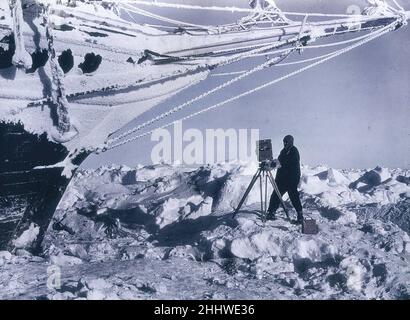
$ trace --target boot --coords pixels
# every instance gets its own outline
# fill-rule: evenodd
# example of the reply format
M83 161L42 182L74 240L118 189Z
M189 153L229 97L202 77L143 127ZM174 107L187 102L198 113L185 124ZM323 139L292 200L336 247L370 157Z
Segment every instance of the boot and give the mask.
M274 211L268 211L266 215L266 220L276 220L276 216Z
M301 225L303 222L303 212L301 211L299 212L297 212L297 219L290 222L293 224L297 225Z
M303 213L304 212L300 211L298 212L297 213L297 224L302 224L303 220Z

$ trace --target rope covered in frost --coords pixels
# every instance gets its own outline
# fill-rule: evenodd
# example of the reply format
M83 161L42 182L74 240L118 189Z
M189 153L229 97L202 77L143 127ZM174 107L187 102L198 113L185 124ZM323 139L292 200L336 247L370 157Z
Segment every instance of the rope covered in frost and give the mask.
M118 3L122 3L142 5L163 8L194 10L214 11L236 13L268 13L270 12L262 9L255 9L241 8L233 6L229 7L213 6L206 6L192 5L182 4L168 3L155 1L147 2L149 1L131 0L107 0L107 2ZM340 14L312 13L309 13L309 16L322 17L349 17L360 16L362 15ZM282 14L286 15L295 16L306 16L306 13L300 12L286 12L282 11Z
M337 52L314 63L299 69L259 86L223 101L174 121L168 123L144 133L130 138L113 145L105 147L102 151L110 150L144 137L151 134L157 130L166 128L173 125L177 122L184 121L209 111L220 107L244 97L266 88L315 67L320 65L352 50L380 37L394 29L398 23L398 21L396 21L391 24L371 34L365 39L362 40L357 43L340 50Z
M182 26L186 26L198 28L207 30L212 28L208 26L194 24L181 21L164 17L156 14L151 13L141 9L135 7L131 8L128 4L127 6L122 5L121 4L120 9L126 11L130 16L129 12L130 12L161 21L170 23L175 25ZM136 22L134 18L133 20L135 22Z
M166 117L191 105L195 102L204 98L211 94L221 90L246 77L266 67L266 66L274 64L278 57L274 57L266 62L250 70L243 74L199 95L196 97L182 104L177 106L166 112L161 114L158 116L149 120L144 123L129 130L114 138L107 139L106 143L110 144L122 139L123 138L152 124L161 120ZM224 61L217 65L223 65L241 60L252 54L260 51L269 50L269 48L280 46L292 42L292 40L282 41L282 42L256 49L249 52ZM294 50L297 48L292 48L284 50L286 55L290 54Z

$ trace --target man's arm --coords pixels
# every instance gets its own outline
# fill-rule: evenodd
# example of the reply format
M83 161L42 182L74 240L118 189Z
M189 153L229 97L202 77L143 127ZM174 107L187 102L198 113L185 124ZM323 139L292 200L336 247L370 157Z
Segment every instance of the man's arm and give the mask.
M295 166L299 165L300 160L300 156L298 151L295 147L290 150L289 159L289 166Z
M276 164L276 168L278 168L278 169L282 167L283 166L282 163L283 156L284 150L281 150L281 151L277 159L276 159L272 161Z
M277 168L277 169L281 168L281 164L279 159L274 159L273 161L272 159L271 165L273 168Z

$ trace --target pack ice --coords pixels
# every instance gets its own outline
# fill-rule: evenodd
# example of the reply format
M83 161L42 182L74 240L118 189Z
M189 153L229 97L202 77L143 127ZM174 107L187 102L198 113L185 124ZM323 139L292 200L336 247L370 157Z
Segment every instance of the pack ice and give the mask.
M232 219L232 210L238 203L257 168L257 164L227 163L196 168L162 164L132 168L114 165L91 170L80 170L71 182L57 210L43 242L43 255L34 257L24 250L24 245L36 235L34 225L24 239L17 239L18 248L14 253L0 252L0 299L263 299L410 299L410 201L409 170L378 168L371 170L337 170L323 166L313 167L303 166L300 187L305 215L315 218L319 225L319 234L306 236L300 232L300 226L293 225L286 219L283 211L278 211L278 219L264 223L261 218L259 189L254 187L239 215ZM291 208L289 201L285 196L286 204Z

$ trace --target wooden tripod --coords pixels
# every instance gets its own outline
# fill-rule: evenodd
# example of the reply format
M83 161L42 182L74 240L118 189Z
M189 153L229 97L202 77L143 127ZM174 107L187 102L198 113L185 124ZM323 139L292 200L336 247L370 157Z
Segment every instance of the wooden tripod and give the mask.
M289 215L284 202L281 195L278 187L274 179L271 170L273 169L267 163L261 162L259 167L252 179L243 196L233 214L233 219L241 208L257 180L260 179L260 187L261 207L261 211L264 216L264 220L266 220L268 200L267 193L268 179L273 187L273 188L277 195L285 212L288 219L289 219Z

